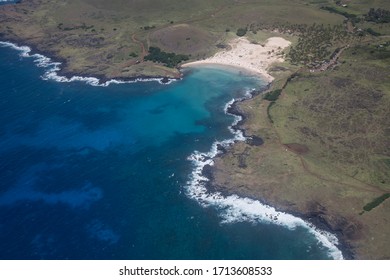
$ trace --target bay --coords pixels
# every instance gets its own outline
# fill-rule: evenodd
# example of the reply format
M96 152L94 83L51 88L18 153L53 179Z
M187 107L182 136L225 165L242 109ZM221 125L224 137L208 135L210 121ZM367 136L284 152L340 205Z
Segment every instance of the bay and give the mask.
M224 113L225 104L233 98L240 98L253 88L260 89L266 86L264 81L222 69L203 68L187 70L184 79L165 85L155 82L142 82L127 84L111 84L106 87L93 86L81 81L65 83L42 79L48 68L37 67L33 58L22 58L15 49L0 47L0 218L0 259L330 259L329 250L306 228L298 226L293 228L259 221L226 219L226 209L213 205L205 205L188 195L188 184L195 166L188 158L196 151L207 153L214 142L234 137L228 127L235 118Z

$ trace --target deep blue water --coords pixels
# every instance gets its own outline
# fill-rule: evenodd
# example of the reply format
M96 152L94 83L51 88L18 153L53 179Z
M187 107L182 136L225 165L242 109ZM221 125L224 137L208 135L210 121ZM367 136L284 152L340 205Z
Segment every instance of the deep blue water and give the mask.
M186 185L193 168L192 164L187 158L194 150L208 151L213 141L233 137L227 128L234 118L223 113L224 105L234 97L240 97L250 88L264 86L260 80L216 69L197 69L187 73L183 80L167 85L152 82L94 87L82 82L61 83L40 79L45 69L36 67L32 58L20 58L16 50L0 46L0 259L316 259L329 258L327 251L305 228L288 229L278 225L247 222L221 223L220 210L213 207L204 207L186 195Z
M22 0L0 0L0 5L12 4L20 2Z

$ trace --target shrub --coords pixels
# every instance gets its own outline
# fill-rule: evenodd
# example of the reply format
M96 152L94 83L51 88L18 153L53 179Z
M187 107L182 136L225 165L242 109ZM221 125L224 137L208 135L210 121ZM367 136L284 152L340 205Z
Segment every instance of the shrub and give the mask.
M187 55L171 53L166 53L168 52L161 51L161 49L157 47L150 47L149 50L149 54L143 59L150 61L162 63L166 66L172 68L176 67L178 64L189 59L189 56Z
M365 18L367 21L371 21L377 23L389 23L390 21L390 11L383 9L378 8L378 9L371 8L368 13L367 13Z
M368 28L366 29L367 33L368 33L374 36L380 36L381 34L375 31L371 28Z
M247 30L246 26L245 28L239 28L236 33L237 36L241 37L245 35L246 35L247 31Z
M282 91L281 89L278 89L270 92L268 92L264 95L263 99L270 101L276 101L279 97Z
M371 202L366 204L363 208L365 211L369 211L376 207L390 197L390 193L387 193L383 195L379 197L378 197Z

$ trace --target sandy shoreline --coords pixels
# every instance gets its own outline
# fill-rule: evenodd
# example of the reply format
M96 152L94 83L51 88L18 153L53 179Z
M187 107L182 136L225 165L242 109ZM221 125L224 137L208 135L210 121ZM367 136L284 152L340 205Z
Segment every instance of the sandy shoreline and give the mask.
M195 62L193 63L189 63L189 67L191 66L206 65L204 66L211 65L218 65L230 67L242 70L242 71L262 76L263 78L266 77L263 72L265 72L265 69L258 69L257 71L253 71L249 69L242 66L239 66L226 63L215 62L211 62L205 61L200 61L200 63ZM242 131L243 135L245 135L245 130L239 127L242 122L246 119L246 116L237 110L234 109L234 105L238 102L242 102L238 99L233 105L232 103L232 108L229 109L230 113L242 117L242 120L232 127L235 128L233 129ZM91 77L71 76L71 78L66 78L66 76L55 76L59 78L64 78L68 82L72 81L72 78L76 77L81 78L78 80L88 81L88 79L97 79L101 85L102 80L105 82L114 80L107 80L109 79L104 80L104 77L100 77L100 79L95 77ZM19 47L14 44L6 42L7 45L20 51L23 48L27 48L31 50L27 51L27 56L31 57L37 56L42 58L40 59L48 58L43 55L37 54L31 54L32 51L30 47ZM48 64L62 64L59 62L53 62L50 58ZM304 215L299 215L296 213L293 214L297 217L304 217ZM258 198L254 197L251 199L262 202ZM52 79L60 82L64 80L61 79ZM273 62L269 63L268 67L271 63L275 62L275 59ZM345 247L343 251L345 255ZM204 175L208 178L210 176ZM319 225L318 228L322 228ZM272 78L269 74L268 76ZM207 187L210 188L210 186ZM281 60L276 60L277 61Z
M230 44L230 49L219 52L212 57L199 61L184 64L182 67L226 67L238 70L241 72L258 76L270 83L275 79L268 72L270 66L275 63L284 61L282 51L292 43L280 37L274 37L268 39L264 45L250 43L246 38L240 38L233 40ZM292 215L297 219L302 219L303 223L313 230L312 232L321 243L329 249L329 256L336 259L354 259L355 255L347 240L344 237L342 231L333 228L327 220L323 219L315 212L302 212L291 209L286 209L275 203L255 194L242 193L232 185L231 189L222 187L214 176L221 166L209 165L206 164L201 172L201 176L208 179L204 187L208 190L219 193L226 199L236 195L242 198L252 200L275 209L281 213L288 215ZM256 141L251 143L252 136L242 125L248 117L245 113L235 106L243 100L237 100L228 108L228 112L233 115L238 116L242 119L231 127L236 131L240 131L246 138L246 143L251 146L262 145L263 141L261 138L254 136ZM219 146L220 152L212 158L220 162L225 155L230 153L223 146ZM262 212L255 212L261 216Z
M251 43L247 38L241 37L230 41L230 49L224 50L207 59L188 63L182 65L183 68L188 67L215 65L227 66L241 69L246 72L263 77L270 83L274 78L268 74L267 69L274 63L284 61L282 51L292 43L280 37L274 37L270 38L263 44Z

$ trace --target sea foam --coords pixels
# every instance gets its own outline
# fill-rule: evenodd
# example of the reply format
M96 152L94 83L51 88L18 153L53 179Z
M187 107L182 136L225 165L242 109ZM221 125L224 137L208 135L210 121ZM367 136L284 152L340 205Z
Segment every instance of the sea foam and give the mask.
M197 151L190 155L188 159L193 162L194 168L186 187L186 192L189 197L196 200L202 207L214 207L220 210L222 223L230 223L244 221L267 223L272 223L292 229L299 226L305 228L315 236L319 242L329 250L329 255L335 259L343 259L342 252L337 248L338 240L336 236L328 232L320 230L312 224L290 214L278 211L274 208L264 204L259 201L247 198L243 198L236 195L224 196L218 192L210 193L205 186L209 179L203 175L203 170L206 165L212 166L214 163L213 158L221 153L219 146L226 148L230 146L237 141L244 141L247 139L244 135L242 130L234 128L242 120L241 116L230 113L229 109L236 103L252 97L251 90L247 90L245 96L239 99L233 99L226 104L224 110L226 114L234 116L234 120L229 129L233 136L233 138L220 141L215 141L212 145L210 151L204 153ZM38 67L46 68L46 72L41 76L45 80L53 80L59 82L70 82L79 81L84 82L92 86L101 86L106 87L112 84L118 84L155 81L161 84L170 84L177 79L171 79L166 83L162 83L162 78L141 78L127 81L112 79L103 83L98 78L90 77L73 76L69 78L57 74L60 69L61 63L52 61L50 58L40 54L31 54L31 48L24 46L19 46L13 43L0 41L0 47L10 47L21 52L21 57L32 58Z
M154 81L163 84L170 84L178 79L170 79L169 78L167 82L163 82L163 78L137 78L130 80L126 80L111 79L102 83L99 78L93 77L85 77L76 75L69 78L64 76L58 75L58 71L60 71L61 63L52 61L51 59L43 55L39 54L31 54L32 51L30 47L26 46L19 46L13 43L9 42L4 42L0 41L0 46L13 48L14 49L20 51L20 57L33 58L37 66L46 69L46 71L41 77L45 80L52 80L63 83L68 82L73 82L77 81L84 82L92 86L99 86L106 87L112 84L126 84L140 82L150 82Z
M235 127L242 119L242 117L229 112L232 107L236 102L251 98L250 90L248 90L243 98L239 99L233 99L226 104L225 109L225 113L235 117L233 124L228 128L233 134L233 138L221 141L215 141L212 145L210 151L204 153L196 151L187 158L193 163L194 168L186 187L186 192L189 197L195 200L203 207L214 207L219 210L222 223L231 223L245 221L260 223L273 223L291 229L298 227L303 227L316 237L319 243L328 249L328 255L334 259L343 259L342 253L337 246L339 242L336 236L328 232L319 229L312 224L290 214L278 211L273 207L264 204L259 201L253 199L240 197L236 195L225 196L218 192L211 192L207 189L206 185L209 180L203 173L204 167L208 165L213 166L215 157L222 152L218 147L222 145L225 149L237 141L245 141L246 138L241 130Z

